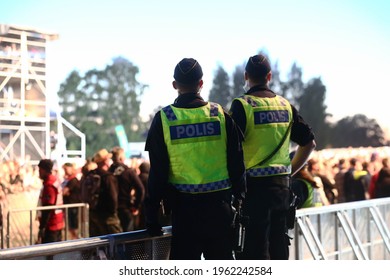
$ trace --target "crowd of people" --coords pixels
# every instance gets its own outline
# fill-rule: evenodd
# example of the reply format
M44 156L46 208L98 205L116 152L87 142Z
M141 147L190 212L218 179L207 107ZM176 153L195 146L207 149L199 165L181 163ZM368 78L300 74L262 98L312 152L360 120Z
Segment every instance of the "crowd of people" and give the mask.
M115 147L109 152L104 149L97 152L91 159L87 159L81 166L78 161L70 161L59 165L57 161L48 159L41 159L36 167L28 161L8 160L0 163L0 202L6 202L8 196L16 195L25 192L35 191L40 193L36 206L48 206L79 203L84 202L82 195L83 179L93 171L104 170L104 172L112 174L111 179L112 191L102 194L100 199L111 197L109 204L114 217L104 215L105 209L90 209L90 236L94 236L141 229L145 228L143 204L145 193L145 185L148 179L149 161L139 158L125 159L123 148ZM79 232L78 207L70 207L66 220L62 210L37 211L37 217L39 228L37 243L44 243L64 240L65 219L69 231L70 239L80 238ZM112 230L108 225L117 219L118 223L116 230ZM102 189L106 188L104 180L103 180ZM104 201L100 205L108 205Z
M0 200L4 198L7 195L26 191L37 190L41 188L42 183L39 177L38 171L38 167L32 165L29 161L27 156L27 159L23 161L17 160L5 160L0 163Z
M308 207L318 206L386 197L390 196L390 178L388 162L390 158L390 147L362 147L360 148L350 148L328 149L313 152L311 157L307 163L293 179L300 178L301 184L298 180L293 180L293 188L296 187L296 192L301 194L303 198L301 202L304 203L305 199L308 195L308 188L311 193L311 199L314 199L312 203L307 203ZM307 187L301 187L303 180ZM302 188L307 193L302 195Z
M54 162L46 159L40 161L38 165L40 177L43 182L43 186L40 197L50 197L45 190L50 188L56 191L51 195L53 199L41 205L48 206L66 204L89 203L89 236L91 237L130 231L144 228L143 205L145 194L144 176L147 176L148 162L144 161L135 166L135 161L126 160L124 149L114 146L111 151L104 149L97 151L92 159L88 159L83 166L77 168L74 163L68 162L62 165L60 170L53 170ZM74 207L68 211L68 228L70 232L71 239L79 238L78 231L79 222L78 208ZM39 228L47 232L50 220L43 220L39 218ZM51 216L54 224L56 216L53 210ZM49 242L62 240L61 234L57 240L50 239ZM61 231L65 228L57 219ZM49 173L41 172L42 168ZM57 199L53 198L56 194ZM52 177L56 177L56 181Z

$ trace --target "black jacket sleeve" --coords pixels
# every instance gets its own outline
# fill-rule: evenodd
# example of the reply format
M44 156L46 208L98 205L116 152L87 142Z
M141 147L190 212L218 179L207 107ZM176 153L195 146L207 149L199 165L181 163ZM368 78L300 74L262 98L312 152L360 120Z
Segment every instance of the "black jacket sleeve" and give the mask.
M169 161L167 148L164 139L161 117L161 113L159 111L155 116L150 127L145 146L145 150L149 152L150 170L147 187L147 195L145 199L146 223L153 224L158 223L158 215L161 201L163 198L165 191L168 187Z
M246 183L245 168L243 152L242 146L243 136L241 130L227 112L225 113L227 138L227 159L229 176L232 183L233 194L236 198L241 199L245 197L246 189Z

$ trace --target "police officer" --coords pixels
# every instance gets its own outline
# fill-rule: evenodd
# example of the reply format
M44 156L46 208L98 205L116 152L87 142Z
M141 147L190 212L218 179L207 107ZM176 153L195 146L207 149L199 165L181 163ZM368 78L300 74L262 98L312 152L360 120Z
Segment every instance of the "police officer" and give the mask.
M288 244L289 240L286 234L286 216L289 205L290 192L289 187L290 176L302 167L315 147L314 136L310 128L304 121L297 111L287 100L271 91L268 86L272 76L270 64L264 55L259 54L250 57L246 65L244 74L246 91L244 95L233 100L230 111L233 118L244 133L245 140L243 144L245 164L247 171L247 192L243 207L245 215L249 216L249 223L247 227L244 252L236 258L243 259L288 259ZM294 157L290 163L289 154L290 139L299 145Z
M245 194L245 169L241 144L242 136L227 112L218 104L204 101L200 94L203 83L202 76L202 68L194 58L184 58L175 66L173 88L178 91L178 96L172 105L166 106L155 115L147 137L145 150L149 151L151 167L148 184L148 194L146 200L146 220L148 232L152 235L161 235L161 227L158 220L158 213L161 200L167 197L172 210L172 235L170 255L170 259L201 259L203 254L203 259L233 259L232 248L232 195L238 200L242 200Z

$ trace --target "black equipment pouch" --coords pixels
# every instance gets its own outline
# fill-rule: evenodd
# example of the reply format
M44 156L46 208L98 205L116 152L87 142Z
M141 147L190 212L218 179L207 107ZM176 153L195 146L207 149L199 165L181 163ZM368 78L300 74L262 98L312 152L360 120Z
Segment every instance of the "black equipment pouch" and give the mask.
M286 220L286 224L288 229L293 229L295 225L296 213L297 208L299 200L299 199L290 187L290 205L287 214Z
M234 232L234 238L233 249L236 253L240 253L243 252L245 243L245 235L246 227L249 222L249 217L242 214L242 209L241 204L235 208L233 207L234 214L233 217L232 225Z

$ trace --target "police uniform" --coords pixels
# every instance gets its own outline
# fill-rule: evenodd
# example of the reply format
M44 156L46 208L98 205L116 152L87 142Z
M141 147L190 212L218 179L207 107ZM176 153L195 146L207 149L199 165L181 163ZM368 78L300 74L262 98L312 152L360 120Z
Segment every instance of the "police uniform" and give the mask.
M205 102L201 96L195 92L180 93L173 104L165 107L156 114L151 125L147 139L145 148L149 153L151 166L148 184L148 195L146 199L146 214L147 228L152 235L157 234L160 227L158 223L158 213L160 201L168 196L168 199L172 213L172 235L170 259L198 259L202 257L206 259L233 259L232 250L232 225L233 214L231 206L232 195L241 199L245 191L245 169L241 144L242 136L227 112L218 104ZM197 61L192 59L183 59L175 68L175 80L182 80L179 71L185 76L196 76L195 80L199 81L202 75L191 68Z
M251 88L244 96L234 99L230 111L231 115L243 132L245 139L243 145L245 162L247 170L247 192L243 207L245 215L249 216L249 223L246 229L245 247L243 252L236 257L240 259L288 259L288 242L286 223L286 216L289 205L290 190L289 192L291 166L289 156L289 148L290 140L296 143L300 146L304 146L314 139L311 129L304 121L295 108L284 98L275 94L265 85L259 84ZM262 63L266 63L266 67L259 70L264 72L264 77L271 70L268 63L263 56L259 55ZM246 71L259 71L253 64L251 56L246 67ZM276 152L269 159L262 163L274 150Z

